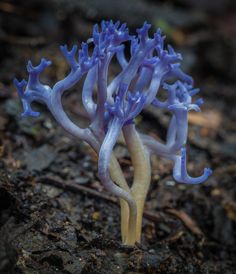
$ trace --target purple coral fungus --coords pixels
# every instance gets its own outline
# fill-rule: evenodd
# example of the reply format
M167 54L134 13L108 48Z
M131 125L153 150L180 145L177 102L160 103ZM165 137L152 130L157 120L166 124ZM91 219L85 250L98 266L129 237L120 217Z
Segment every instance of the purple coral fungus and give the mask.
M92 36L86 43L82 43L80 51L76 45L70 51L66 46L61 46L61 51L70 67L70 72L64 79L59 81L52 87L40 83L40 74L52 63L43 58L40 64L34 67L29 60L27 67L29 75L28 82L14 80L19 96L22 102L24 111L21 116L37 116L41 114L31 109L31 103L34 101L45 104L56 120L65 130L73 136L88 143L98 154L98 173L101 181L108 191L120 198L121 208L121 224L122 240L124 244L132 245L140 241L143 209L151 178L151 172L150 155L155 154L165 157L173 161L173 177L177 182L189 184L196 184L204 182L211 175L211 170L206 168L200 177L194 178L188 175L186 167L186 145L188 130L188 112L192 110L199 111L204 100L200 99L193 102L192 98L199 90L193 88L193 79L181 70L180 63L183 57L169 45L165 49L164 38L159 28L151 39L148 34L151 25L146 23L138 29L135 36L130 35L126 24L114 23L110 21L103 21L100 27L95 24ZM151 104L158 108L163 108L170 112L171 118L167 134L166 143L162 143L149 136L137 132L135 125L135 118L143 108ZM84 74L86 76L82 92L82 101L91 123L86 129L81 128L70 120L63 108L61 100L64 92L78 83ZM134 169L133 183L130 188L127 183L120 166L113 152L114 147L121 132L131 156ZM110 63L115 57L121 67L121 72L108 82L108 71ZM161 87L167 91L167 98L164 102L156 98ZM129 42L130 48L130 58L126 58L124 53L125 47ZM93 53L89 55L88 46L93 45ZM95 101L93 93L96 87L97 96Z

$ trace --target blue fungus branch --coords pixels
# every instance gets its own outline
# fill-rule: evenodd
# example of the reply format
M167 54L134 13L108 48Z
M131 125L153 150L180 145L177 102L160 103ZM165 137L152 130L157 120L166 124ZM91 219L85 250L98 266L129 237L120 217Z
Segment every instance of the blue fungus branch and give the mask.
M133 245L141 240L141 233L143 210L151 179L151 166L150 157L153 153L173 161L173 177L177 182L187 184L199 184L205 181L212 173L209 168L205 168L202 175L198 177L191 177L187 171L186 147L188 131L188 111L199 111L203 101L202 97L194 101L194 97L200 90L193 87L193 78L181 70L182 56L169 45L165 46L165 37L159 28L151 38L149 32L151 25L145 22L141 28L137 29L136 35L131 35L126 25L111 21L102 21L101 25L96 24L93 29L92 36L86 43L82 43L80 49L76 44L70 49L65 45L60 47L62 53L70 68L69 74L52 86L41 83L40 76L52 62L43 58L38 66L33 66L30 60L27 65L28 81L15 79L14 83L23 107L22 116L31 116L36 117L41 114L31 108L32 102L37 102L45 105L62 128L74 137L88 143L98 155L98 175L105 188L120 199L121 213L121 225L122 243L129 245ZM151 105L169 112L171 117L165 143L159 141L147 135L141 134L136 130L135 119L146 106ZM63 93L80 82L84 75L84 80L82 91L82 102L89 120L88 128L82 128L70 120L62 105L62 97ZM119 163L113 152L116 143L122 133L130 155L133 166L133 185L128 185ZM121 70L113 79L109 79L109 66L114 59L120 66ZM160 91L168 93L165 101L158 100L158 95ZM130 52L129 57L126 52Z

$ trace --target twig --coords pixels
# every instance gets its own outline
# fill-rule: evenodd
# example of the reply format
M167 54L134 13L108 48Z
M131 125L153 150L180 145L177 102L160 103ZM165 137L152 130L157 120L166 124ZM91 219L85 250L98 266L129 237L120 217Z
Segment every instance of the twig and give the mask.
M4 42L21 46L36 46L43 45L46 43L46 39L43 37L42 36L34 37L19 36L7 34L3 32L0 35L0 40Z
M62 181L58 178L54 177L50 177L46 176L48 177L42 177L39 179L40 183L46 184L50 184L55 186L66 190L73 191L78 192L76 193L84 192L93 196L95 196L111 202L113 203L117 203L117 199L107 194L101 193L98 191L94 189L84 186L77 184L76 184L72 181Z
M202 237L204 235L203 233L194 220L182 210L178 210L171 208L167 209L164 211L172 215L173 215L182 221L185 226L194 234Z
M103 193L100 192L90 187L83 186L78 184L76 184L72 181L61 181L61 179L54 177L46 176L48 177L41 177L39 180L40 183L46 184L50 184L63 189L79 193L83 192L96 197L106 200L115 204L118 205L118 199L107 194ZM154 213L146 210L144 210L144 218L151 221L156 222L160 222L163 218L162 214L158 213Z

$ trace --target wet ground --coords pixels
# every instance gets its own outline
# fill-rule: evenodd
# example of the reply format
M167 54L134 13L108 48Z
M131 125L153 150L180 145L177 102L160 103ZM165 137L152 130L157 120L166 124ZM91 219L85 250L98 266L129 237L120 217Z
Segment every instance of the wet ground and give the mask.
M235 51L236 39L235 4L228 1L184 1L170 1L157 3L156 1L120 1L119 5L113 1L76 1L28 1L20 6L20 1L0 1L0 273L4 274L59 273L63 274L78 273L181 273L222 273L227 274L236 273L236 192L235 179L236 137L235 111L236 91L236 55ZM43 75L44 82L52 83L64 77L67 67L60 53L58 46L66 42L70 44L88 39L94 22L110 18L127 21L132 31L146 19L156 27L161 26L172 44L183 54L185 70L193 75L196 85L201 88L205 102L201 113L191 113L189 117L188 170L193 175L198 176L206 165L212 167L214 173L206 183L198 186L191 186L176 184L171 176L171 162L157 158L152 158L153 170L152 182L145 208L142 244L129 248L121 245L119 205L115 197L110 196L102 187L97 176L96 155L87 145L72 139L57 125L45 108L36 106L42 110L42 115L38 118L20 119L21 106L12 83L14 76L26 78L25 64L28 59L32 59L36 64L43 56L53 61L53 65ZM149 107L137 121L139 130L164 139L169 117L167 113ZM72 91L64 97L65 107L73 120L84 126L86 122L77 92ZM131 163L127 150L120 142L116 147L115 152L129 180L131 170ZM115 65L110 69L111 77L117 69Z

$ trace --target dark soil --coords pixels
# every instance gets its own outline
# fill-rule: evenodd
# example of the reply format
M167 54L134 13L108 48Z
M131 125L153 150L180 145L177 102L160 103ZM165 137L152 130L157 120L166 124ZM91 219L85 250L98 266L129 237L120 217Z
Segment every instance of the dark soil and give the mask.
M235 2L230 0L204 1L195 1L179 0L162 2L146 0L118 1L93 1L57 0L8 1L0 1L0 273L4 274L99 273L103 274L116 273L211 273L236 274L236 163L236 125L234 121L236 117L235 105L236 97L236 39ZM43 114L37 119L20 119L21 106L12 83L13 77L26 78L25 63L30 58L35 65L42 56L53 60L53 65L43 74L43 81L51 84L64 77L67 67L60 53L58 46L65 43L71 44L89 38L94 22L110 18L127 22L132 31L145 20L163 28L170 42L184 55L184 69L193 75L197 86L201 87L205 103L201 114L191 113L189 120L190 125L188 149L189 153L188 170L193 175L199 175L205 166L211 166L214 172L208 181L198 186L176 184L171 177L171 163L159 158L153 158L153 178L145 209L142 243L130 248L121 245L119 206L117 200L104 190L97 177L96 154L85 144L72 139L57 125L45 108L38 106ZM169 116L165 113L150 108L144 111L138 122L139 131L158 136L164 140ZM81 125L86 125L78 93L73 91L65 96L65 106L72 118ZM131 163L128 153L121 143L116 146L116 153L128 179ZM110 70L111 76L117 69L115 64Z

